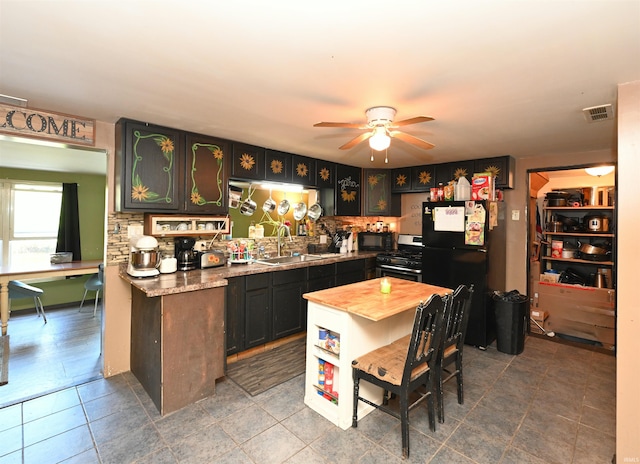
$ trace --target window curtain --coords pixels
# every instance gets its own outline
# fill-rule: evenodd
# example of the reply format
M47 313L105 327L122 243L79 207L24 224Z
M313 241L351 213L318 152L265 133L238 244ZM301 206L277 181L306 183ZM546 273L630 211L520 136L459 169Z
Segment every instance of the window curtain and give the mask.
M78 206L78 185L74 183L63 183L62 200L58 233L56 252L72 252L74 261L81 260L80 232Z

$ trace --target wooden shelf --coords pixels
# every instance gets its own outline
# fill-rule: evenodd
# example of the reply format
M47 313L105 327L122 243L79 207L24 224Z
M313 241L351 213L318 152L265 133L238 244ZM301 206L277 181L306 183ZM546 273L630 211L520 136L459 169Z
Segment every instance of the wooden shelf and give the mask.
M145 214L144 221L144 233L147 235L164 237L179 236L213 236L219 234L230 234L230 220L228 216L186 216Z
M551 210L572 211L577 211L600 210L610 210L612 211L616 208L613 206L599 206L595 205L593 206L571 207L572 206L558 207L551 207L547 206L543 208L546 210Z
M601 261L587 260L575 258L563 258L545 257L541 257L541 260L551 261L564 262L571 262L576 263L596 265L612 266L615 264L611 261Z
M612 233L604 233L582 232L551 232L545 231L547 232L543 232L543 235L556 236L562 236L583 237L606 238L612 238L616 236Z

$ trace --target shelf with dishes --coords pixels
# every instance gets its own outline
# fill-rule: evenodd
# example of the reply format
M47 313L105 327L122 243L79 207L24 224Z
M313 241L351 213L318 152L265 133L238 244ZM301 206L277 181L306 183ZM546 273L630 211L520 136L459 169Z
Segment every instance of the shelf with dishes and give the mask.
M545 231L542 235L549 236L557 236L580 237L603 238L611 238L615 237L615 234L611 233L583 232L553 232Z
M201 236L221 234L230 234L230 218L227 216L188 216L166 215L145 214L144 219L144 231L145 235L158 236Z
M611 266L615 265L613 261L598 261L575 258L549 257L546 256L542 258L546 261L566 262L573 263L589 264L601 266Z

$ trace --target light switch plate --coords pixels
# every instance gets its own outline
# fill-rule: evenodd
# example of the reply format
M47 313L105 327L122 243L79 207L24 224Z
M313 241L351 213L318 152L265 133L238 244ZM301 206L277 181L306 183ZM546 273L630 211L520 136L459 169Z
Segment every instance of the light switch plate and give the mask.
M520 211L518 210L512 210L512 220L517 221L520 219Z
M139 236L143 235L143 226L141 225L129 225L127 229L128 237L129 238L133 237L134 236Z

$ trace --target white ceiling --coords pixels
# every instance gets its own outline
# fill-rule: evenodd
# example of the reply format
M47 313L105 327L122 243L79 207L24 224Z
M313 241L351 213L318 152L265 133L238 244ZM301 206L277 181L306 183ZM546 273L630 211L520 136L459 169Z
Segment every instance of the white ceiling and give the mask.
M357 129L313 128L318 121L366 122L364 111L370 106L387 105L398 108L397 120L425 114L436 120L405 127L406 132L435 144L435 149L425 151L392 139L387 168L511 154L517 158L615 148L616 120L587 124L581 109L616 102L616 84L640 79L640 0L436 1L326 0L322 2L294 1L144 1L70 0L65 2L0 0L0 94L26 98L30 107L77 115L111 123L126 117L352 165L383 167L383 155L369 162L370 150L366 142L346 152L337 148L360 133ZM0 144L1 165L10 163L10 150Z

